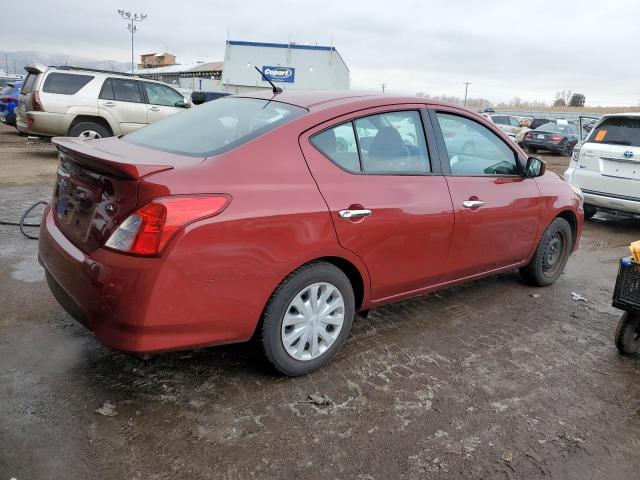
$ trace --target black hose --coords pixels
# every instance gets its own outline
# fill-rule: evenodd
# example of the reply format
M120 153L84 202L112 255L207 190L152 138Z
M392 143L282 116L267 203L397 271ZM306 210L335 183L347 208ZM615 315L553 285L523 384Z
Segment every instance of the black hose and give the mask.
M25 223L26 218L30 214L33 209L39 205L47 205L48 202L43 201L39 201L27 208L21 217L19 222L0 221L0 225L14 226L18 226L21 232L26 238L31 239L37 240L38 237L27 233L24 229L24 227L40 227L40 224L29 223Z

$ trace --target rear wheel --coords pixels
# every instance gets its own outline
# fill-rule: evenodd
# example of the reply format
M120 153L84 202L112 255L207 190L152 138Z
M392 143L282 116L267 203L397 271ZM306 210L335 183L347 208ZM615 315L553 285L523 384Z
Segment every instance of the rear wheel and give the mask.
M566 156L570 156L572 155L574 146L571 143L567 142L563 148L562 150L562 154Z
M349 333L354 315L355 303L353 289L347 276L338 267L326 262L316 262L300 268L287 277L275 291L265 309L262 328L262 344L266 357L278 372L291 376L304 375L320 368L329 362L344 343Z
M626 311L621 318L616 329L615 344L620 353L625 354L636 354L640 349L640 316Z
M98 123L92 122L80 122L72 127L69 133L70 136L74 137L78 137L85 140L104 138L112 136L112 133L104 126Z
M585 204L584 207L584 216L585 220L588 220L592 218L597 212L597 208L594 206Z
M556 218L549 226L544 233L530 263L520 269L520 273L527 283L536 286L548 286L555 282L561 274L569 257L573 243L571 226L564 218Z

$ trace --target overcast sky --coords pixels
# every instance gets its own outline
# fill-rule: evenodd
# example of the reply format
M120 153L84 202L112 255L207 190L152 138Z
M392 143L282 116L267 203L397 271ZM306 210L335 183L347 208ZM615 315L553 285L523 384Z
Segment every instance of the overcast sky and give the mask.
M338 0L295 1L273 0L217 1L207 0L100 0L31 0L18 9L16 21L3 22L0 32L0 48L7 50L37 50L101 59L130 60L130 38L124 22L115 12L120 8L149 14L136 35L136 54L169 49L182 62L222 60L228 30L233 40L304 43L329 45L331 38L349 67L354 89L379 89L383 81L391 91L414 94L420 91L433 95L464 95L463 81L470 81L469 96L486 98L497 103L517 96L526 100L552 101L557 90L566 89L585 93L588 105L637 105L640 100L640 0L537 0L529 2L521 0L358 1Z

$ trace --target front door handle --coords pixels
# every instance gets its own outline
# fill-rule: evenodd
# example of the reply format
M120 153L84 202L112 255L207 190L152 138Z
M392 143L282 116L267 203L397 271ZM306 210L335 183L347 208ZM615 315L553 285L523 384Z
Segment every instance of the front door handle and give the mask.
M102 106L110 107L114 107L117 105L113 102L106 102L102 104L104 105Z
M466 208L476 208L484 205L485 202L478 200L468 200L463 202L463 206Z
M160 111L160 108L158 107L151 107L150 110L153 111Z
M340 210L338 215L342 218L350 219L357 218L368 217L372 215L372 211L368 209L360 209L356 210Z

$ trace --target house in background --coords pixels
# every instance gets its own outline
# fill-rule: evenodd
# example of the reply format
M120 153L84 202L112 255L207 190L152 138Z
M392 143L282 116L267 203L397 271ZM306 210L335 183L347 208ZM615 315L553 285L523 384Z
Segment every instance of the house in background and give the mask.
M169 53L151 53L147 54L141 54L141 62L138 66L138 68L142 69L162 67L176 65L176 57Z

